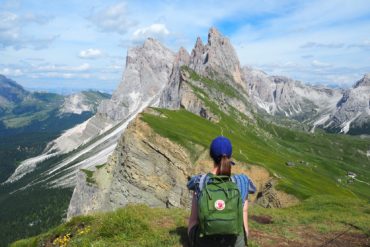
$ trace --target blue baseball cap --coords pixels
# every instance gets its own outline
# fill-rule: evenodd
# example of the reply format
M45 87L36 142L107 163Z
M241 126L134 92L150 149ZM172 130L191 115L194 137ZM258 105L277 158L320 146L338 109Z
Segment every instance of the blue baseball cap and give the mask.
M222 156L226 156L229 158L231 157L232 153L232 145L229 139L223 136L217 136L212 142L210 148L210 155L213 159L215 161L219 161Z

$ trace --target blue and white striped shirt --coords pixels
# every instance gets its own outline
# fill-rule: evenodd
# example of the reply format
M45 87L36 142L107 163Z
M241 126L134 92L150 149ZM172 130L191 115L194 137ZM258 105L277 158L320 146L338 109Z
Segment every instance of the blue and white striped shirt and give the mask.
M240 192L243 204L243 206L245 201L248 197L249 193L253 195L256 191L256 187L249 177L244 174L236 174L231 176L232 181L236 184ZM195 191L198 197L200 194L200 182L202 175L201 173L200 175L196 175L191 177L187 184L188 189L191 190ZM210 179L209 175L205 178L206 179L206 183L208 183Z

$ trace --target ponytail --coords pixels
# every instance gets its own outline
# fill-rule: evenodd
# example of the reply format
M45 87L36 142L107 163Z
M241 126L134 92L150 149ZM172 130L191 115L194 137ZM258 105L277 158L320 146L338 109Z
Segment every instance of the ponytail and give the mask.
M229 158L226 156L222 156L219 165L220 163L219 168L219 175L222 175L231 176L231 163L230 158Z

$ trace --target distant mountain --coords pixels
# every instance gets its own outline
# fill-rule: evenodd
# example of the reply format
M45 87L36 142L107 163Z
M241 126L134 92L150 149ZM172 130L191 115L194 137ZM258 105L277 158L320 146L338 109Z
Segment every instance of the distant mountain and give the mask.
M0 75L0 116L3 114L10 108L15 104L19 103L30 94L27 92L22 86L2 75Z
M25 89L14 81L0 74L0 120L7 129L25 128L33 122L41 120L41 121L48 117L51 112L61 118L66 114L81 114L84 112L96 113L97 107L102 100L110 98L109 94L92 91L86 91L64 96L52 93L40 92L30 92Z
M260 110L268 114L276 116L281 116L299 121L309 126L312 133L318 126L331 132L355 134L370 134L369 128L370 118L370 95L369 76L365 75L361 80L357 82L353 88L345 90L329 88L321 86L310 86L286 77L278 76L270 76L263 72L249 67L244 67L243 70L245 80L248 86L248 93L252 100L251 102Z
M370 135L370 74L366 74L362 79L355 83L352 89L344 90L342 98L338 102L335 109L331 115L329 115L328 120L323 123L324 128L331 130L335 132L339 132L353 134L366 134Z
M48 142L54 139L64 131L84 121L95 113L98 105L102 100L110 98L110 95L98 92L90 91L82 92L66 96L51 93L33 92L28 91L14 81L4 76L0 75L0 167L0 182L7 178L14 169L19 161L28 157L37 155L42 152Z
M97 112L97 109L100 104L103 100L109 99L112 96L108 94L96 91L83 91L81 92L72 94L64 98L64 102L60 110L61 113L71 113L80 114L83 112Z

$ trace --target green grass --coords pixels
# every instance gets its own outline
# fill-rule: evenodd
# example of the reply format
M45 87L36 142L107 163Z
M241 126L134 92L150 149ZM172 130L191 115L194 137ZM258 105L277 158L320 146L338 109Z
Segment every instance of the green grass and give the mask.
M268 209L258 206L250 207L250 215L267 215L272 218L273 224L260 224L250 219L251 228L265 232L269 232L270 231L284 235L284 231L289 230L293 232L295 228L303 227L308 228L323 234L333 232L338 232L343 231L349 227L353 230L357 230L370 237L370 230L367 223L370 222L370 205L364 201L356 199L349 199L345 197L321 196L314 196L304 201L300 204L296 206L288 208L279 208Z
M162 209L156 208L152 209L143 205L130 205L116 211L103 214L97 214L93 216L85 216L73 218L70 222L66 223L55 228L44 234L25 240L18 241L11 245L16 247L23 246L42 246L43 243L52 242L57 238L69 234L73 235L67 246L164 246L181 246L181 243L185 241L186 233L186 223L188 212L181 209Z
M90 184L95 184L96 182L94 178L93 177L94 171L89 170L85 169L80 169L81 171L85 173L86 177L86 182Z
M303 199L316 195L323 195L327 194L338 196L359 197L369 200L369 186L361 183L347 184L338 184L337 178L345 179L346 171L350 170L358 173L360 179L369 182L369 159L364 155L357 154L358 150L367 150L370 141L347 136L324 134L311 134L287 129L266 123L259 119L258 127L251 125L242 126L232 117L222 113L220 123L213 123L209 121L184 110L173 111L162 109L154 109L162 114L165 118L146 113L142 115L142 119L146 122L158 133L178 143L194 153L192 147L196 144L207 148L212 139L222 133L232 140L234 151L233 157L239 161L257 164L266 167L272 174L276 174L282 178L279 183L280 188ZM297 163L302 160L308 162L309 166L288 167L284 164L288 161L292 161ZM340 148L344 152L338 152Z
M13 243L11 247L34 246L42 246L47 243L52 243L57 238L61 239L69 233L71 237L67 246L175 246L187 246L187 221L189 214L188 210L174 208L170 209L151 208L143 205L130 205L112 212L76 217L69 222L52 229L41 235ZM301 204L290 208L280 209L267 209L254 205L250 206L250 230L263 232L271 235L293 240L299 238L297 229L304 229L316 235L322 235L327 233L344 231L350 226L352 232L356 232L370 236L368 225L370 218L370 206L362 201L358 200L346 200L349 198L323 197L312 197ZM267 216L271 216L272 224L261 224L252 220L252 216ZM250 246L257 246L252 234L250 241Z
M228 97L235 98L246 102L246 98L235 88L228 84L221 81L215 80L210 79L210 78L199 75L188 67L186 66L182 66L181 69L187 71L190 75L190 79L194 81L198 81L203 83L203 85L207 87L209 89L214 92L221 93Z

